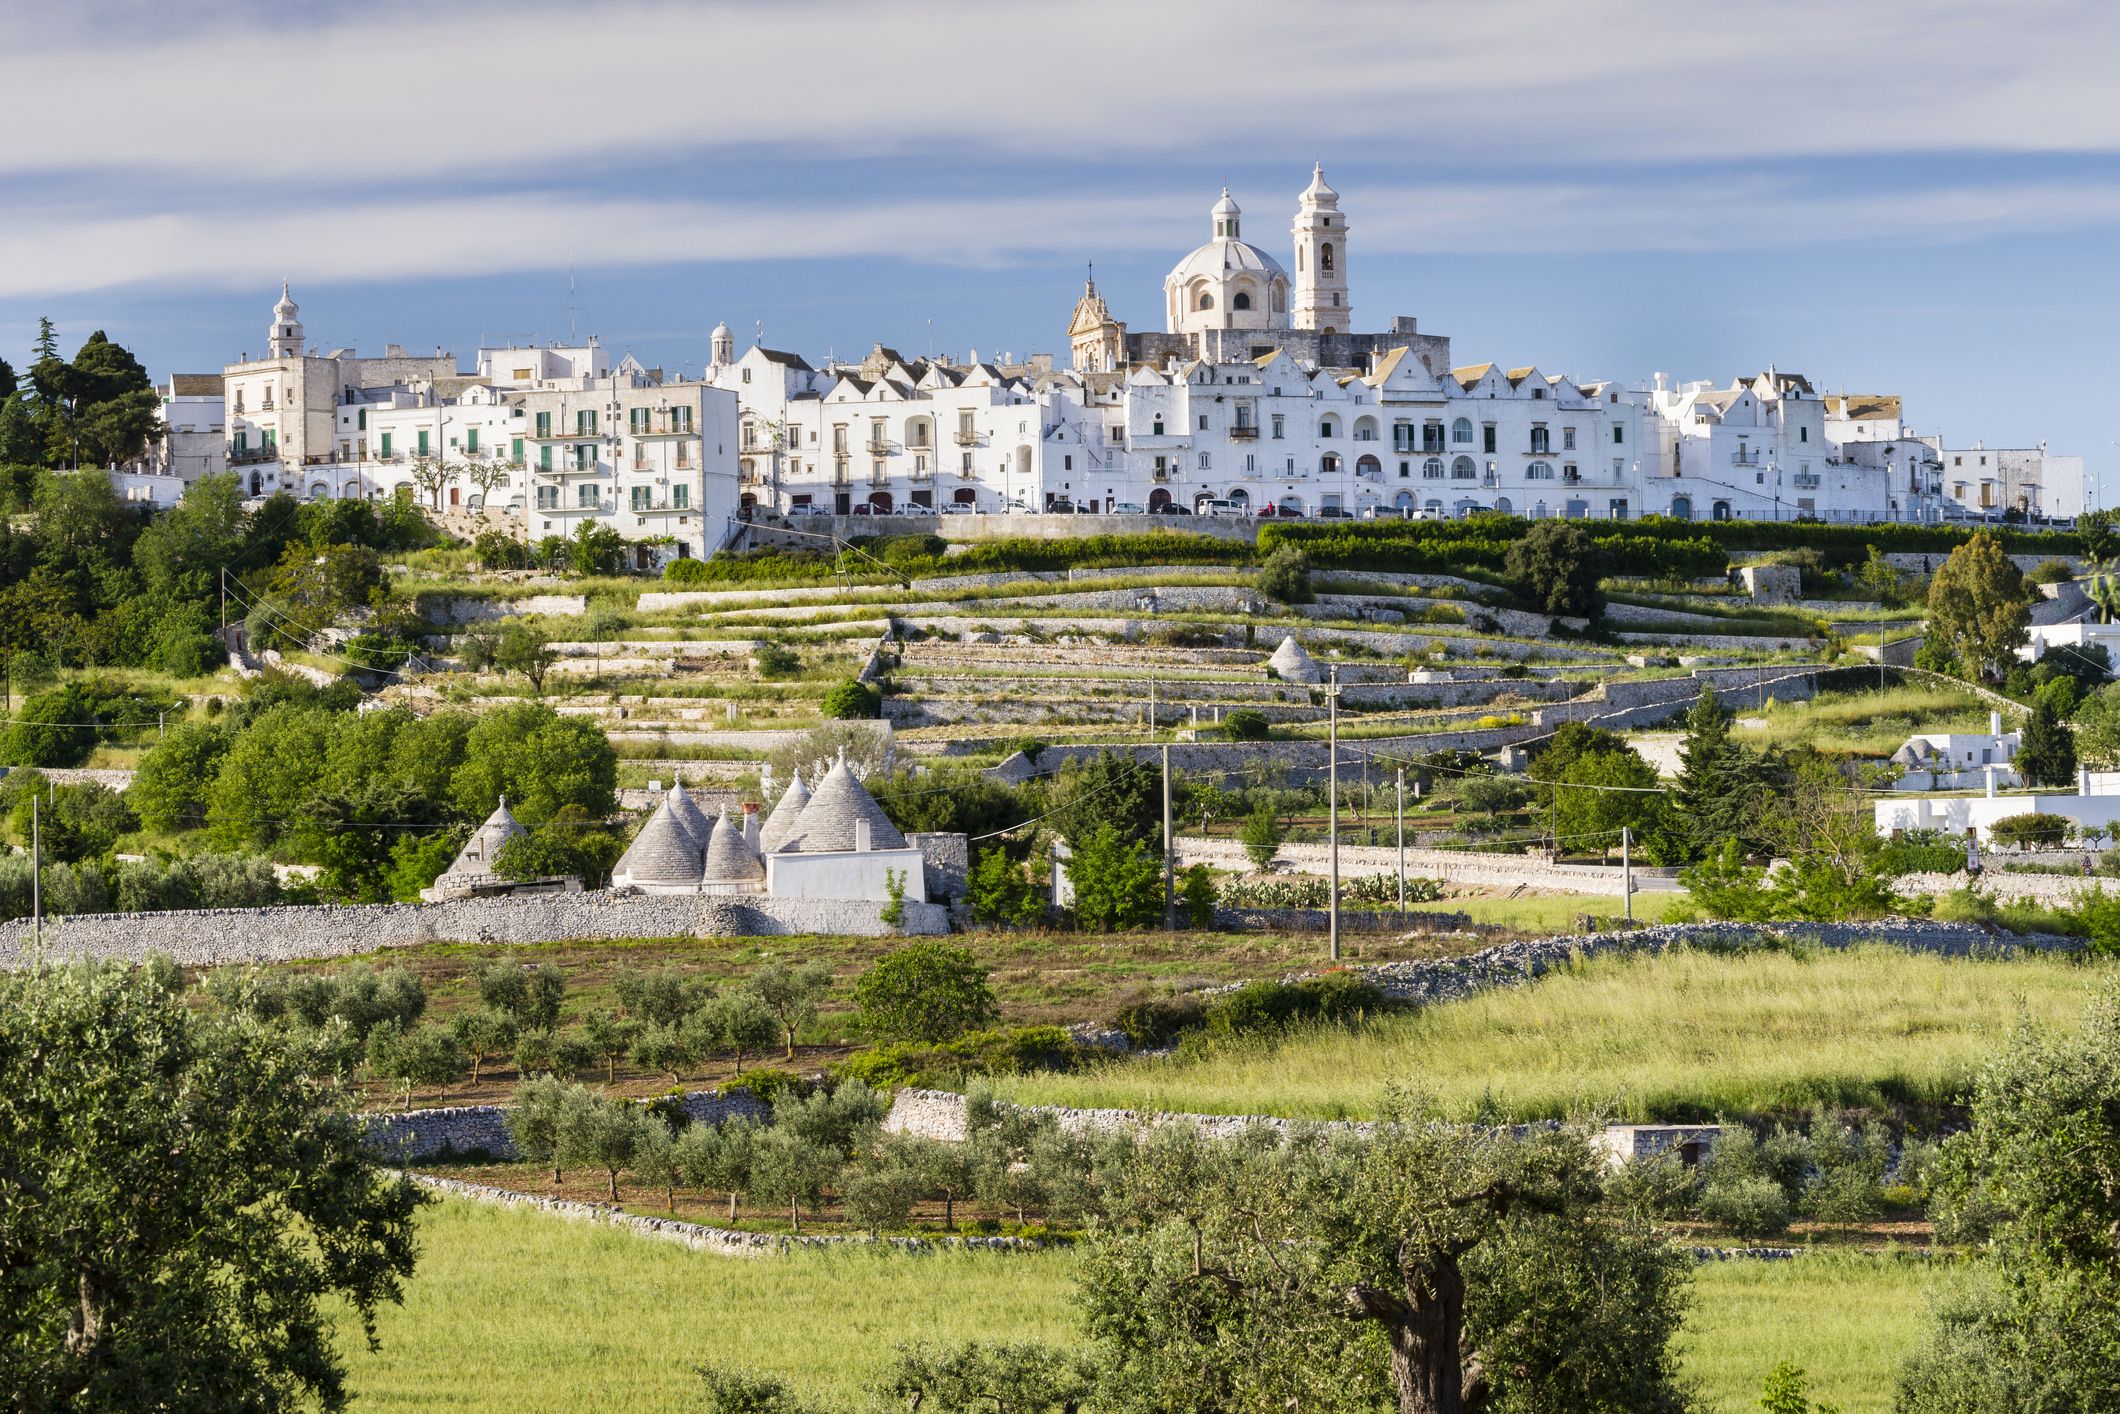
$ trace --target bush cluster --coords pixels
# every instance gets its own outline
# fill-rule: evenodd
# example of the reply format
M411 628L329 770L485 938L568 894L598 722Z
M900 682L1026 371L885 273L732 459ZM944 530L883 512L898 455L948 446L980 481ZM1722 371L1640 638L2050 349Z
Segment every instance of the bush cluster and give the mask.
M1315 569L1451 572L1473 569L1498 574L1505 572L1509 549L1526 534L1533 523L1514 516L1484 515L1450 521L1398 521L1362 524L1274 522L1259 531L1259 552L1265 556L1287 547L1303 551ZM1602 523L1588 528L1604 575L1649 579L1694 579L1721 575L1727 569L1727 550L1708 537L1645 533L1646 523L1629 523L1625 529L1609 529Z

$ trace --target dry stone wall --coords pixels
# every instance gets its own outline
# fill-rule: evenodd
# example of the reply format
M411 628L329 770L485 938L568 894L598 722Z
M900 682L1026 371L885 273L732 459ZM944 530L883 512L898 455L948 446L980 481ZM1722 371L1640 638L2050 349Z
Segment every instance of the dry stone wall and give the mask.
M498 1162L520 1158L505 1125L510 1107L495 1105L428 1108L394 1113L375 1113L365 1116L365 1145L397 1164L455 1156L483 1155ZM682 1097L682 1107L690 1122L718 1125L732 1118L770 1119L771 1108L740 1087L725 1094L713 1091L691 1091Z
M80 916L45 920L42 945L46 958L83 957L135 962L160 952L187 966L329 958L442 941L517 945L571 939L615 939L664 936L939 935L948 932L948 912L942 905L906 902L902 928L894 930L880 921L881 904L875 901L757 897L740 898L583 892L570 894L452 900L438 903L232 909ZM25 919L0 924L0 967L20 967L32 948L31 927Z

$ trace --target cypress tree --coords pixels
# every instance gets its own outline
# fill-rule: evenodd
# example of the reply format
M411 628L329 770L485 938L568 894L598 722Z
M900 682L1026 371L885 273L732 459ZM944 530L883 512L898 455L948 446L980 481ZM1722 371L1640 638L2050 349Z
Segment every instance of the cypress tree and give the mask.
M2027 783L2034 786L2066 786L2072 783L2078 767L2073 733L2061 720L2047 701L2036 701L2023 733L2013 762Z
M1724 840L1735 839L1749 847L1756 839L1757 789L1762 777L1760 757L1730 737L1732 716L1717 700L1712 685L1704 683L1700 695L1685 717L1687 736L1680 749L1681 767L1673 793L1680 833L1692 859L1699 860L1716 851Z

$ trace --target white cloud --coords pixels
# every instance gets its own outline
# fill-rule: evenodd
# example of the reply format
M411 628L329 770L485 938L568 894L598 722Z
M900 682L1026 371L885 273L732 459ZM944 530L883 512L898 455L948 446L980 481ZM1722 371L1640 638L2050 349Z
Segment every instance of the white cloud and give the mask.
M358 202L336 207L220 206L137 215L81 209L29 210L0 226L0 296L27 296L142 285L255 286L281 277L360 281L590 266L871 257L974 266L1162 252L1175 259L1207 234L1205 204L1077 189L1030 196L794 204L623 199L575 200L537 193ZM2120 224L2120 183L2038 183L1842 194L1756 177L1724 182L1636 177L1603 182L1362 185L1343 192L1356 260L1364 253L1505 253L1752 250L1890 240L1903 244ZM1253 203L1251 233L1271 250L1281 245L1279 215Z
M360 7L323 22L267 8L185 32L87 24L25 40L0 65L12 112L67 115L0 149L0 173L132 170L196 178L263 202L283 183L396 185L442 174L565 173L594 158L633 161L774 146L795 162L820 154L986 155L1121 159L1161 154L1445 160L1453 166L1767 158L1861 152L2120 152L2120 106L2109 98L2120 7L2092 0L1789 0L1761 6L1672 7L1664 0L1468 4L1460 0L1219 1L1208 24L1194 7L1107 0L1036 6L941 0L892 7L849 1L687 4L622 0L591 6L475 3L413 13ZM77 101L88 76L103 102Z

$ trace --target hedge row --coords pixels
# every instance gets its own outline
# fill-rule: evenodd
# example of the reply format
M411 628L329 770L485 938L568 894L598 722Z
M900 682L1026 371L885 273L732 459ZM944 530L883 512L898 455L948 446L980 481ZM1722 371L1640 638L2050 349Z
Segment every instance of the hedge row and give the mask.
M1455 521L1407 521L1360 525L1277 523L1260 528L1259 551L1262 555L1287 545L1302 550L1317 569L1450 573L1470 568L1498 572L1503 570L1509 546L1523 535L1529 523L1514 516L1481 516ZM1707 538L1638 534L1631 525L1622 530L1607 522L1585 524L1603 557L1605 574L1652 579L1687 579L1719 576L1727 569L1727 553Z

